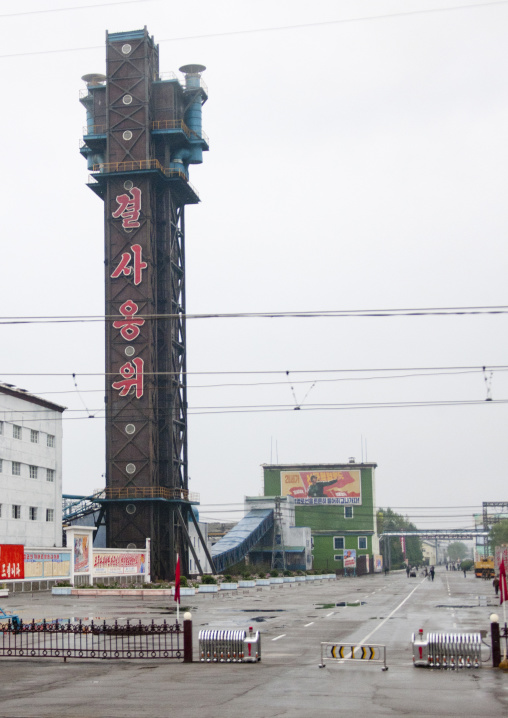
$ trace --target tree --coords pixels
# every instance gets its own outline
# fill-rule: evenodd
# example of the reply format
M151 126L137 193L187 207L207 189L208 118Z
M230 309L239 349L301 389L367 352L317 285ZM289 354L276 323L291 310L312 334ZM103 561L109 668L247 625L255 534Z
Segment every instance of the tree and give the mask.
M403 516L394 512L391 508L379 509L377 515L378 533L381 534L385 531L417 531L416 526L410 522ZM383 539L384 545L382 545L384 555L385 565L387 560L388 548L387 544L389 544L389 550L391 558L391 566L395 568L400 567L404 564L404 558L401 544L400 537L395 536ZM405 536L406 552L406 558L410 566L421 564L423 559L421 542L418 536Z
M467 546L463 542L457 541L449 544L447 549L447 553L450 560L454 562L459 560L463 560L468 555L469 551Z
M504 519L493 525L490 531L489 536L489 544L493 550L496 546L500 546L504 544L508 544L508 519Z

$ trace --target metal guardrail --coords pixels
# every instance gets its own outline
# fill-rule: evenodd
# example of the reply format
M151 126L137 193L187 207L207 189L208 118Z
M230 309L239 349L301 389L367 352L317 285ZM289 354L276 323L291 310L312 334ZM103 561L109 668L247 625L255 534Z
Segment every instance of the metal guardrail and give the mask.
M0 656L7 657L34 658L51 658L118 659L183 659L183 627L179 624L157 624L153 621L149 624L136 623L112 624L79 623L73 624L56 622L26 623L20 622L16 624L10 621L0 624Z
M199 199L198 192L189 181L187 176L183 170L163 167L157 159L151 159L149 160L130 161L113 163L101 163L93 165L92 172L97 173L129 172L147 170L157 170L161 172L168 178L181 178Z
M351 643L341 644L330 642L321 642L321 659L320 668L326 667L325 661L338 663L342 663L346 661L359 661L364 663L377 664L382 664L382 670L387 672L388 668L386 661L387 654L385 645L375 644L367 644L369 645Z
M190 492L187 490L177 488L155 487L133 487L115 488L107 487L104 491L104 497L107 499L141 499L160 498L170 500L176 500L199 501L200 497L198 493Z
M105 135L108 127L104 124L96 124L98 125L93 125L89 127L87 126L83 127L83 133L82 131L83 136L98 135Z
M249 634L244 630L201 630L199 633L199 653L201 662L257 662L261 661L261 637L258 631L254 632L249 628Z
M481 667L481 633L428 633L427 638L423 638L423 629L418 634L412 633L413 662L416 667L445 668L443 669L477 668Z

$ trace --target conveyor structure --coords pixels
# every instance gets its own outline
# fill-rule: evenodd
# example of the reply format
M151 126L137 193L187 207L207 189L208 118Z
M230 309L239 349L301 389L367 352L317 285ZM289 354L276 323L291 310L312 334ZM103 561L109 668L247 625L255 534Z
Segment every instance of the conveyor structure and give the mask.
M273 509L253 509L230 531L213 546L211 551L216 573L223 572L226 568L239 562L263 537L273 526L274 520Z

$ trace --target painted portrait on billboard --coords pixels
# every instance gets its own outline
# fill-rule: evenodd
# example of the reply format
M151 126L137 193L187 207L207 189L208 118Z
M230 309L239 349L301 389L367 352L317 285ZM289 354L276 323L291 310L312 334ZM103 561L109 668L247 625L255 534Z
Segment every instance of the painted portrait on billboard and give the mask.
M357 505L361 504L361 470L337 470L335 471L311 470L305 471L281 471L281 496L292 496L297 504L324 504Z
M88 535L75 535L74 540L74 573L89 572L89 539Z

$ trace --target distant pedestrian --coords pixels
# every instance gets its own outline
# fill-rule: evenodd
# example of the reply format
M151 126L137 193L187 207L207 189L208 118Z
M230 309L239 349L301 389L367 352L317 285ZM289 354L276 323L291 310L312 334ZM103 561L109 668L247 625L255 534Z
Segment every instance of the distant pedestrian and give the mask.
M431 566L430 569L430 576L432 581L434 581L434 577L435 571L434 566Z
M466 579L467 575L467 569L465 568L463 570L464 576Z
M410 568L408 564L406 567L406 571L407 577L408 579L410 575Z
M498 577L496 576L493 580L493 586L495 590L495 594L497 597L499 590L499 586L500 582Z

